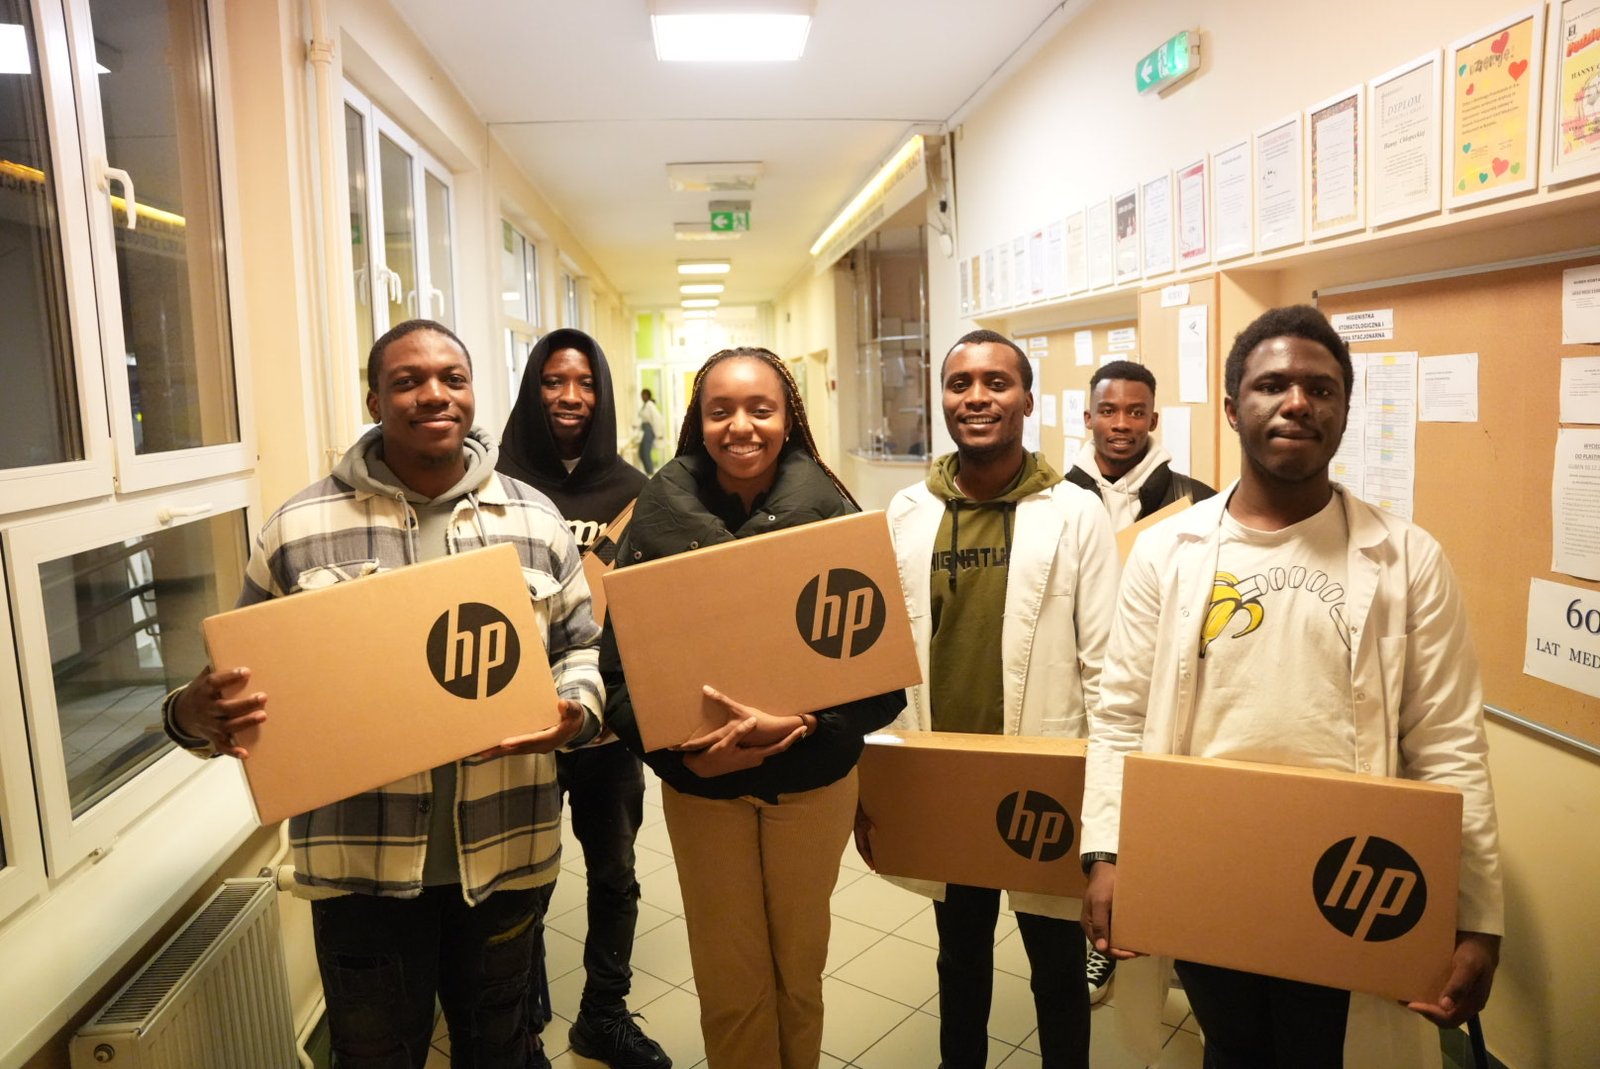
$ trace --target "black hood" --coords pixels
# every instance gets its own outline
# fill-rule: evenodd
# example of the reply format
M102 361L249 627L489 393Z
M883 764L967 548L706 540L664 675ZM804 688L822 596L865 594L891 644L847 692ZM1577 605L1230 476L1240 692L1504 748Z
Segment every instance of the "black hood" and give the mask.
M617 451L617 426L612 379L606 358L598 342L580 330L562 328L544 335L531 349L518 396L501 438L498 471L530 484L551 497L568 520L610 521L637 493L646 476L620 458ZM569 474L560 458L542 401L540 383L543 367L553 353L571 348L587 355L595 382L595 404L585 443L577 464Z

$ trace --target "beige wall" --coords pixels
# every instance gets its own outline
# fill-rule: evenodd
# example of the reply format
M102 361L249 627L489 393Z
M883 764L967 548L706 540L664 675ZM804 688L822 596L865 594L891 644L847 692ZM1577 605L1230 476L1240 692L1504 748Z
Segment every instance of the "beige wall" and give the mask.
M1452 6L1352 0L1332 12L1322 4L1149 0L1137 5L1106 2L1082 5L1060 33L964 119L955 142L961 253L967 256L1250 134L1261 126L1458 38L1517 9L1499 0L1468 0ZM1500 804L1509 928L1496 993L1483 1018L1490 1049L1513 1069L1591 1065L1600 1042L1594 992L1600 985L1600 905L1592 891L1600 874L1600 853L1593 848L1592 816L1600 810L1600 761L1498 723L1490 728L1493 770ZM1554 192L1541 192L1470 212L1387 228L1381 240L1362 235L1242 262L1222 285L1223 301L1244 317L1271 303L1310 299L1315 288L1556 251L1593 242L1596 181ZM1133 61L1182 28L1200 27L1206 52L1198 75L1166 97L1136 97L1131 86ZM1116 295L1000 314L984 321L1003 330L1059 325L1097 316ZM935 253L930 262L935 342L961 329L955 271ZM1342 48L1329 40L1343 27L1367 27ZM1515 624L1506 635L1477 635L1479 642L1520 640ZM1224 311L1224 345L1238 327ZM1517 711L1537 720L1538 709Z

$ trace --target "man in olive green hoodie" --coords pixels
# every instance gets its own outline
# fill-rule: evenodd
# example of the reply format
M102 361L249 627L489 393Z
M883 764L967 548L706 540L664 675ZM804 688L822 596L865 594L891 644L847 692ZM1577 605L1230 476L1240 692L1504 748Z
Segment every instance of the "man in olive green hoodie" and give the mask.
M1116 595L1118 559L1107 514L1093 495L1063 480L1042 455L1024 450L1021 425L1033 406L1031 367L1019 347L994 331L975 331L963 337L947 354L941 373L944 414L957 452L937 459L926 481L896 494L888 513L925 683L908 691L908 706L894 726L905 729L1084 737L1089 712L1097 707L1099 673ZM976 1069L985 1065L999 891L949 885L934 906L939 937L940 1041L943 1069ZM1030 964L1044 1069L1087 1069L1089 1009L1084 937L1075 924L1077 901L1013 893L1011 901Z

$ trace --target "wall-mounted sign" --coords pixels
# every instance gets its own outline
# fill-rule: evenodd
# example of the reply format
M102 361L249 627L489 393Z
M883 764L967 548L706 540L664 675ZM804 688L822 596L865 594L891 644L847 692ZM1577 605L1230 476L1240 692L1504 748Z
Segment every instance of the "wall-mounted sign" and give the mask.
M710 205L710 229L714 232L735 232L748 231L750 227L750 201L712 201Z
M1175 35L1136 63L1135 72L1136 88L1139 93L1164 90L1198 70L1200 59L1200 36L1198 30L1184 30Z

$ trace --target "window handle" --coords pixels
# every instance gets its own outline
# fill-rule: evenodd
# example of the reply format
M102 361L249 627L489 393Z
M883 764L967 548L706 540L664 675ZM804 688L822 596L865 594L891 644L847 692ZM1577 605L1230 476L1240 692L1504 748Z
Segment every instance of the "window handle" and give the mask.
M177 520L190 518L207 514L215 509L211 502L192 506L159 506L157 513L157 520L164 525L169 525Z
M445 296L442 290L436 287L430 287L430 308L433 300L437 302L438 311L435 315L435 319L442 319L445 308Z
M377 278L384 287L390 303L399 303L401 299L401 281L398 273L389 269L385 265L377 269Z
M126 228L131 231L136 229L138 207L134 183L128 172L122 169L113 167L103 161L100 168L101 174L99 182L100 188L109 194L113 182L121 185L124 193L123 202L126 220ZM112 196L111 201L114 208L118 198Z

